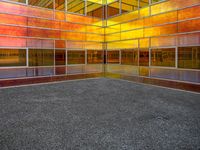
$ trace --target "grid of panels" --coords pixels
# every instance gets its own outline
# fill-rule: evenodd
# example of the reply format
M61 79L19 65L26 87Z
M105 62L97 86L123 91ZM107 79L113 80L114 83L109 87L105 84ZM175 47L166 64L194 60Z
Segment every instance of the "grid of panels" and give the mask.
M105 30L105 37L107 44L107 53L112 53L119 52L119 58L113 58L113 60L120 60L114 64L108 62L113 62L108 58L106 68L108 72L120 74L125 74L135 76L144 76L152 78L158 78L200 83L200 26L199 28L200 21L200 1L198 0L185 1L179 0L169 0L146 7L135 11L111 18L107 20L107 26ZM137 53L134 56L133 52ZM136 61L136 63L132 62Z
M70 14L60 11L42 8L44 3L37 3L38 7L28 5L24 5L16 3L5 2L1 1L0 6L0 79L43 76L61 75L65 74L94 73L103 72L103 61L97 60L102 58L87 60L94 52L93 58L97 57L94 53L103 53L102 48L104 40L104 30L102 27L102 20L97 18L82 16L80 15ZM77 61L82 58L82 54L86 60L82 61ZM70 55L71 52L75 52L77 55ZM68 61L72 59L72 63Z
M30 0L22 1L14 1L18 3L3 1L0 2L0 78L4 79L8 78L29 77L68 74L77 74L103 72L105 65L107 72L137 76L141 76L186 81L200 83L200 30L199 26L200 22L200 0L193 0L182 2L182 0L157 0L147 1L133 0L129 1L123 0L106 2L102 1L86 0L88 1L76 0L63 1L61 0L43 0L35 2ZM103 64L106 57L106 65ZM102 20L108 17L108 19Z

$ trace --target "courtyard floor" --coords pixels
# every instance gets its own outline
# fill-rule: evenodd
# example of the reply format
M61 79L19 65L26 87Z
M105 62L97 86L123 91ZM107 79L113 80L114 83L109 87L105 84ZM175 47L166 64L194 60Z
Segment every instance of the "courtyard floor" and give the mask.
M200 150L200 94L177 90L170 89L120 80L103 78L97 78L95 79L89 79L46 84L34 85L11 88L0 89L0 150L71 150L127 150L175 150Z

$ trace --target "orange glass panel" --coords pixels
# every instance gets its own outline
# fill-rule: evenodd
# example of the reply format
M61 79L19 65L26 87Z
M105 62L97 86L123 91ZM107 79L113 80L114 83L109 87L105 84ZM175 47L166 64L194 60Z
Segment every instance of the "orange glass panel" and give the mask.
M58 20L65 20L65 13L63 12L56 11L55 14L55 19Z
M100 19L91 17L87 17L78 15L70 14L66 14L66 20L70 22L78 23L89 24L98 24L103 25L101 23L102 21Z
M168 24L170 25L158 26L159 27L146 28L144 29L144 33L145 37L154 36L166 35L171 34L177 33L177 24Z
M138 40L126 40L126 41L112 42L108 43L107 46L108 49L119 49L134 48L138 48Z
M59 29L60 27L60 23L61 22L48 20L36 18L28 18L28 26L33 26L37 27L50 28Z
M143 29L138 29L136 30L135 30L124 32L121 33L121 40L129 39L138 38L142 38L144 36L143 33Z
M27 23L27 17L18 16L14 15L4 14L0 14L0 19L1 17L0 22L1 23L10 24L21 25L25 25L26 27Z
M49 10L41 8L42 7L38 8L37 8L29 6L28 8L28 12L27 10L29 16L32 16L44 18L53 19L54 18L54 14L53 10Z
M149 17L144 19L144 25L147 26L152 26L160 24L168 23L177 21L177 11L172 11L174 12L169 12L164 14L160 14L155 16Z
M66 44L65 40L55 40L55 48L65 48L66 47L65 44L66 46L65 42Z
M149 38L144 38L139 40L139 44L140 48L148 48L149 46Z
M85 43L83 42L70 41L66 41L66 48L76 49L80 49L78 48L83 49L85 47Z
M81 41L85 40L85 33L81 33L71 32L61 32L61 38L63 39L72 40L76 40L74 41L78 40L82 40Z
M85 42L85 48L88 49L102 49L103 47L102 43L96 42Z
M77 31L82 32L80 31L85 32L86 28L86 25L77 24L73 23L65 22L61 22L61 29L64 30L70 30Z
M27 47L34 48L54 48L54 40L40 39L34 39L30 38L32 39L27 39Z
M170 46L175 46L176 44L176 36L167 36L165 37L161 37L151 38L151 47L155 47Z
M181 22L178 23L178 32L184 32L199 31L200 29L200 19L196 20L192 20Z
M3 2L0 2L0 12L3 13L9 13L19 15L26 15L38 17L47 18L53 19L53 12L54 11L45 9L32 7L30 6L26 6L15 4Z
M178 19L181 20L192 18L200 17L200 6L193 6L195 7L188 8L181 10L178 11Z
M56 30L48 30L42 29L28 28L28 36L32 37L36 37L51 38L60 38L60 31Z
M28 15L28 7L26 6L14 4L5 2L0 2L0 12L3 13L8 13L20 15Z
M26 39L24 38L18 38L6 37L0 36L0 47L26 47Z
M179 46L190 45L190 46L193 45L200 45L200 33L194 33L190 34L186 34L178 35L178 44Z
M10 26L4 25L0 25L0 34L5 35L20 36L27 36L27 28L22 27Z
M96 34L86 34L86 40L88 41L92 41L103 42L104 40L104 36Z

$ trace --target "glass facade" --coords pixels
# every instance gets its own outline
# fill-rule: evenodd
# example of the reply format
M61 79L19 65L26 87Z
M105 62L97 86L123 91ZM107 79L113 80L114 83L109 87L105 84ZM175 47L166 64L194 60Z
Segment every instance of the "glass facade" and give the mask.
M27 77L66 75L93 73L105 73L127 74L131 76L144 76L150 78L156 78L199 83L200 81L200 25L200 1L198 0L163 0L36 0L5 0L0 2L0 79Z

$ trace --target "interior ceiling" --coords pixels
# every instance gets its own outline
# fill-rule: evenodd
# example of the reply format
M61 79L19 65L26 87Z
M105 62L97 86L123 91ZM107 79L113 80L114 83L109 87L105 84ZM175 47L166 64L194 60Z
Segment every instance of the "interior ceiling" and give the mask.
M95 10L101 7L107 3L108 6L111 7L119 9L119 4L118 0L87 0L87 12L90 12ZM67 10L71 12L78 13L81 11L84 12L85 3L84 5L85 0L67 0ZM127 11L134 10L133 7L137 8L138 6L138 0L121 0L122 4L122 9L123 11ZM53 7L53 0L29 0L29 4L38 6L43 7L49 8ZM56 8L62 10L66 7L64 7L65 3L65 0L55 0L56 4ZM142 7L146 6L149 2L149 0L141 0L140 3L140 7Z

